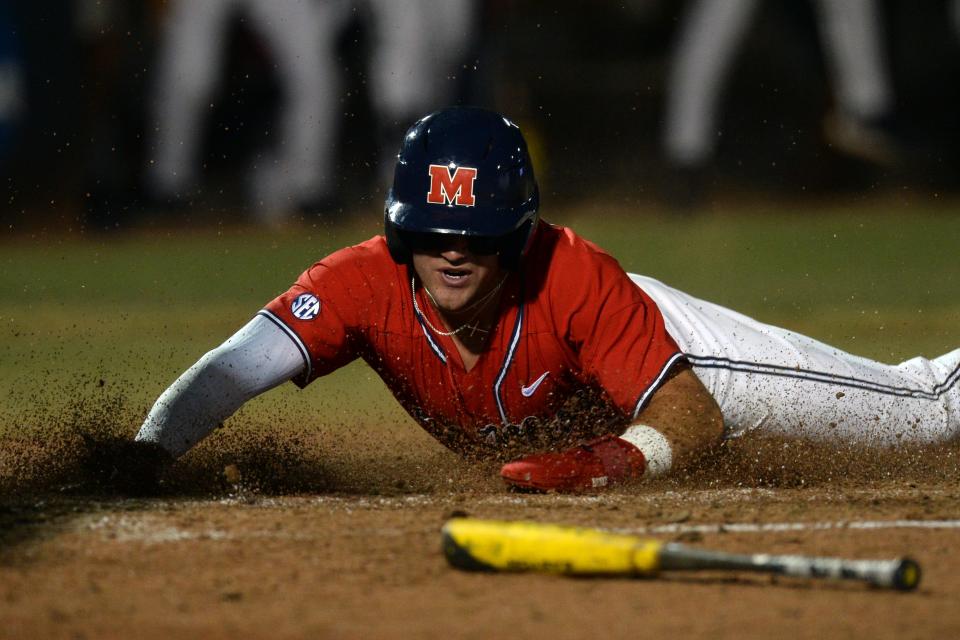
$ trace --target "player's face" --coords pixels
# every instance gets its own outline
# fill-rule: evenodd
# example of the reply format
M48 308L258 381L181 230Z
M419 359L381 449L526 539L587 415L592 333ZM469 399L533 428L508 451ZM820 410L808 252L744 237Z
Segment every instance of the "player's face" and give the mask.
M414 268L421 281L430 292L440 311L456 314L493 289L502 279L503 273L495 247L484 239L468 238L459 235L417 234L412 243Z

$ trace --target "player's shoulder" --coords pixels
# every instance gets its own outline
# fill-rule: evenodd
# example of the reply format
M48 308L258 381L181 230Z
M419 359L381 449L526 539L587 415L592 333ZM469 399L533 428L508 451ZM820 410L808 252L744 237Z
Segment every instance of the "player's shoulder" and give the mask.
M311 269L323 268L341 271L359 270L364 271L378 271L393 270L396 265L392 259L383 236L375 236L363 242L341 248L326 256L314 264Z
M320 262L329 266L338 265L347 265L357 263L368 263L372 265L384 264L391 260L384 236L378 235L360 243L344 247L323 258Z
M306 274L314 279L333 278L344 283L363 281L367 283L383 282L399 276L400 266L392 259L384 237L378 235L360 243L342 248L326 256L307 269Z
M551 277L565 278L588 274L592 270L609 268L620 270L618 262L606 251L591 241L579 235L571 228L540 221L528 254L527 270L548 272Z

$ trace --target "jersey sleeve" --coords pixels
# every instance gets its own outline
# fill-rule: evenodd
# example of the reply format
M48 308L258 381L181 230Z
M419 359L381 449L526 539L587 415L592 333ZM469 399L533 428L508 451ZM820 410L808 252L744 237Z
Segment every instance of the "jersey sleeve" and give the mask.
M288 290L267 304L259 313L280 327L297 346L306 364L305 373L293 381L299 386L304 387L315 379L342 367L358 357L358 341L363 333L360 309L369 308L374 299L367 280L363 275L363 265L358 263L352 247L335 253L307 269Z
M676 364L683 361L683 353L666 330L663 317L655 302L636 285L612 257L595 248L578 256L579 267L570 271L575 275L564 286L567 323L566 329L567 339L578 353L582 370L581 375L588 381L601 387L622 411L633 418L637 416Z

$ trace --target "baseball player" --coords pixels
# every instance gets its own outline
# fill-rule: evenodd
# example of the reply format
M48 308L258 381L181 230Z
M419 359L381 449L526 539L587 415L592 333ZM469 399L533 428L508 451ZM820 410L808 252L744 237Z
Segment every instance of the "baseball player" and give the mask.
M333 253L305 271L290 289L266 305L247 325L185 372L157 400L136 437L139 446L169 458L183 454L249 399L288 380L302 387L360 357L380 375L399 402L420 425L447 447L465 455L505 459L500 476L512 487L537 490L579 491L664 474L688 464L717 442L755 430L805 438L851 440L881 444L944 442L960 430L960 349L934 360L918 358L893 366L872 362L692 297L649 278L625 273L613 258L572 231L538 219L538 190L524 140L517 126L499 114L477 108L449 108L415 122L404 138L385 208L385 234Z

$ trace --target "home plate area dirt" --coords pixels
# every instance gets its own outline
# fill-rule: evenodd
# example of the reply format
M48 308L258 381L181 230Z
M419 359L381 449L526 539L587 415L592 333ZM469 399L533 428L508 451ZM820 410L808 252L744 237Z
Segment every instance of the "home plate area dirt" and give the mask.
M0 453L0 638L202 637L207 638L486 638L519 637L582 638L688 637L905 638L958 637L960 574L960 448L882 450L827 447L773 440L730 441L693 471L676 478L580 496L507 493L492 463L468 463L420 439L397 438L386 447L352 447L268 430L219 433L174 465L156 496L122 498L90 473L82 440L65 431L27 438L5 438ZM783 578L742 572L664 574L657 578L570 578L550 575L467 573L449 567L440 550L440 528L449 517L464 514L483 518L516 519L597 527L730 552L763 552L866 558L914 557L923 566L919 590L902 594L851 582Z

